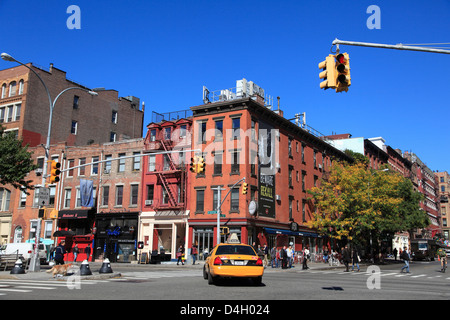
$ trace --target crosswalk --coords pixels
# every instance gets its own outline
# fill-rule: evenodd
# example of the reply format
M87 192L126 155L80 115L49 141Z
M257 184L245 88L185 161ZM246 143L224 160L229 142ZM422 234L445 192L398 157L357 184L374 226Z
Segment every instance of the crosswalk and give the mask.
M387 278L408 278L412 279L443 280L450 282L450 273L446 274L446 273L435 272L425 273L413 273L415 272L407 273L402 273L398 270L382 270L377 273L380 277ZM337 275L346 275L350 277L361 277L365 276L367 277L376 274L373 272L368 272L361 270L361 272L346 272L339 270L308 270L307 272L303 271L298 273L311 274L319 274L326 275L324 274Z
M55 279L37 280L25 279L0 279L0 298L10 293L15 293L24 294L39 290L44 292L61 288L68 288L68 284L65 280L59 281ZM125 272L121 273L122 276L118 278L114 278L98 280L81 280L81 286L110 282L108 283L121 282L146 281L150 280L171 278L184 277L202 277L201 272L197 271L152 271L148 272Z

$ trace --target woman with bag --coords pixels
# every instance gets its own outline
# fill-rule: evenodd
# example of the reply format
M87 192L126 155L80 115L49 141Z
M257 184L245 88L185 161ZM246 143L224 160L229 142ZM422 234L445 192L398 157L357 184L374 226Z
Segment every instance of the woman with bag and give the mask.
M178 260L177 261L177 265L179 265L180 260L181 262L181 264L184 265L183 259L184 249L182 245L181 244L178 250L176 255Z

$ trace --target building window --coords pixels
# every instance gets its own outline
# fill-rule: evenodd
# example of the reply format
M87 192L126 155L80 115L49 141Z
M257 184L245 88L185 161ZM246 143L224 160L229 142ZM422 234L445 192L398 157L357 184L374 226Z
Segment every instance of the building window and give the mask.
M85 168L87 167L83 166L81 167L79 167L79 172L77 173L81 176L84 176L85 174ZM86 158L80 158L79 161L79 165L85 165L86 163Z
M75 160L73 159L69 159L68 162L68 166L69 168L73 168L75 163ZM67 177L73 177L74 170L72 169L71 169L67 171Z
M133 171L140 171L141 161L140 152L133 152L134 157L133 158Z
M239 139L240 135L240 118L232 118L232 125L233 135L232 139Z
M27 194L26 194L25 190L21 190L20 195L19 207L24 208L26 205Z
M223 139L223 120L217 120L219 121L215 121L215 140L217 140L219 141Z
M199 143L206 143L206 122L199 122L199 131L198 131L200 135L198 138Z
M118 112L116 111L112 111L112 123L117 124L118 116Z
M118 206L122 206L123 202L123 186L119 185L120 186L116 186L116 195L115 193L116 200L115 205Z
M196 212L204 212L204 191L206 190L197 190L196 199Z
M151 155L149 156L148 157L149 161L148 170L150 172L152 172L156 170L156 157L155 155Z
M130 205L132 205L134 206L138 204L138 197L139 189L139 185L135 184L136 185L131 185L131 192Z
M107 174L111 172L111 161L106 161L105 164L104 173L106 173ZM106 155L105 158L105 160L108 160L112 159L112 155Z
M73 102L73 109L78 109L79 105L79 96L74 95Z
M290 136L288 139L288 153L289 157L290 157L294 156L292 154L292 139Z
M170 127L166 127L164 130L164 140L170 140L171 138L171 129Z
M150 129L150 140L151 142L156 141L156 129L152 129L151 131Z
M180 131L179 138L184 138L186 137L187 125L181 125L180 127Z
M125 170L125 159L122 157L125 157L126 154L124 153L122 153L120 154L119 155L120 160L119 158L118 172L124 172Z
M102 189L103 189L102 194L102 201L101 205L104 206L108 206L109 200L109 191L110 187L108 186L103 186Z
M305 146L302 142L301 149L301 157L302 163L305 163Z
M4 107L2 108L0 108L0 123L3 123L5 119L5 112L6 108Z
M231 211L239 211L239 188L233 188L231 192L230 210Z
M72 134L76 135L77 133L77 123L78 125L77 121L72 121L71 130L71 134Z
M151 185L147 185L147 193L146 200L153 201L154 197L154 186L153 184Z
M293 200L290 196L289 198L289 219L292 219L293 217Z
M304 171L302 171L302 191L305 192L306 190L306 172Z
M289 183L289 187L292 188L293 188L293 167L289 166L288 175Z
M239 162L239 155L240 155L239 151L235 150L234 152L233 150L231 154L232 156L231 173L234 174L239 174L239 167L240 169Z
M53 222L51 221L44 221L44 239L51 239L52 235Z
M64 208L70 208L71 196L71 189L65 189L64 192Z
M116 140L116 133L114 132L110 132L110 142L115 142Z
M19 83L19 90L18 94L21 95L23 94L24 86L24 80L20 80Z
M305 222L306 222L306 201L304 200L302 200L302 221Z
M3 84L2 86L1 95L1 99L5 98L6 96L6 84Z
M214 156L214 175L221 175L222 173L222 165L223 153L215 153Z
M16 82L14 81L10 83L9 90L9 97L15 96L16 94Z
M15 116L14 121L18 121L20 120L21 112L21 104L17 104L15 107Z
M162 204L169 204L169 195L165 187L164 186L161 188L162 192L162 196L161 194L162 200Z
M91 166L91 175L97 175L98 173L99 165L98 163L94 163L94 162L98 162L99 161L99 157L97 156L93 157L92 158L92 162L93 164Z

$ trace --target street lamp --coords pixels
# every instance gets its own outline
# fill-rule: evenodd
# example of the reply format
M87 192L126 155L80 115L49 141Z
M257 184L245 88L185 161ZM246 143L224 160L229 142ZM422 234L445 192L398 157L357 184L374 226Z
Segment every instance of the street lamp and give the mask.
M37 72L27 65L17 60L10 55L6 53L1 53L1 58L6 61L15 62L27 68L33 72L38 78L43 85L47 93L49 101L49 119L47 136L46 140L45 149L44 165L43 169L41 186L45 187L46 178L47 174L47 165L49 154L51 131L52 120L53 114L53 110L57 100L62 94L70 90L76 89L80 90L85 91L94 96L98 96L97 92L83 88L77 87L71 87L65 89L57 95L54 101L52 101L49 89L48 88L43 80ZM36 232L35 248L33 257L29 267L29 271L40 271L39 250L41 219L38 217Z

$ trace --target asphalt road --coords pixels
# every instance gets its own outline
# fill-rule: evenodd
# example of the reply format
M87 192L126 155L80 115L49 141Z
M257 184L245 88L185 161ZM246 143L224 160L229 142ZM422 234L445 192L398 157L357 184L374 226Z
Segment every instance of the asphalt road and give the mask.
M267 268L261 286L255 286L251 281L245 280L222 281L217 285L209 285L202 277L201 267L162 267L150 268L116 267L114 272L121 272L121 278L80 280L74 277L57 280L52 279L48 274L40 278L6 279L7 277L0 278L0 300L58 300L62 299L73 300L153 300L152 305L164 305L164 300L176 301L171 312L182 312L184 307L203 304L233 302L272 304L290 300L394 300L446 300L450 299L450 273L440 273L439 262L414 262L411 266L411 274L400 273L401 264L393 264L376 266L372 273L370 266L361 267L361 272L343 272L343 269L317 269L301 270L297 268L286 270Z

